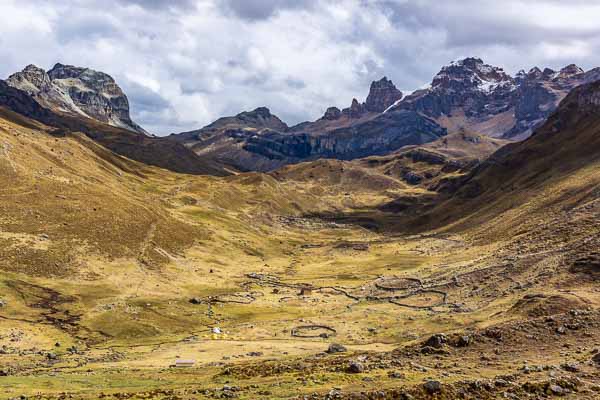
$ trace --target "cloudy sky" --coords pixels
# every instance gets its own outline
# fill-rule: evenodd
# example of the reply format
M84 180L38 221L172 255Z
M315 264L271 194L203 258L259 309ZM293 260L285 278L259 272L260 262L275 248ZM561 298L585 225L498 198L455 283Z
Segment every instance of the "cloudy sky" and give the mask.
M464 56L477 56L512 73L535 65L557 68L575 62L586 70L600 64L600 2L593 0L503 0L220 0L0 0L0 77L4 78L32 63L49 70L56 62L94 68L112 74L130 98L133 118L151 132L165 134L198 128L221 116L233 114L265 105L289 124L320 117L327 106L347 107L354 96L363 101L370 82L386 74L402 91L411 91L429 82L442 65Z

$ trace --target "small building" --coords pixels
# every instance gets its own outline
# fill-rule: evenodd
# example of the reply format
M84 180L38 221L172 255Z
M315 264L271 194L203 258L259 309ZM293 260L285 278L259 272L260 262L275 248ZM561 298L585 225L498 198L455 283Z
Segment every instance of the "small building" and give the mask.
M195 360L189 359L177 359L175 362L175 367L193 367L195 364Z
M299 295L304 296L310 296L312 293L313 288L308 286L306 286L301 288Z

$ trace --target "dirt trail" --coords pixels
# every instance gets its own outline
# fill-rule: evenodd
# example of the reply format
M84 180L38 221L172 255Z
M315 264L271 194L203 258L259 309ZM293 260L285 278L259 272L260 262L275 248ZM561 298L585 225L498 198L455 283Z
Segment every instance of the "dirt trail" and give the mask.
M156 229L157 223L153 222L150 227L143 240L141 246L138 256L138 261L142 264L146 265L147 261L145 258L147 252L153 240Z

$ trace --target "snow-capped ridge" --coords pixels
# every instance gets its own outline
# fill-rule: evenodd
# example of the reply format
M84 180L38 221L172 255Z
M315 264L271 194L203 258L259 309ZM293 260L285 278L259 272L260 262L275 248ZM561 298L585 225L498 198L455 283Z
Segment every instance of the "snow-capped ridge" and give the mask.
M451 62L449 65L443 67L440 71L434 78L431 84L432 90L439 90L451 92L456 92L464 90L478 90L485 93L489 93L500 87L514 90L514 79L507 74L502 68L486 64L479 58L471 57Z

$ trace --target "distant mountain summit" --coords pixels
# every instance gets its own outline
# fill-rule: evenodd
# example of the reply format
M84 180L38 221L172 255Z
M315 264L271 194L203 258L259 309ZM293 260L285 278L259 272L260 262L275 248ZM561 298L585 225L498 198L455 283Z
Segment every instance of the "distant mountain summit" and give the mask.
M398 90L391 80L389 80L384 76L381 80L372 82L369 93L365 102L365 108L371 112L382 112L384 111L402 98L403 94L400 90Z
M245 127L254 128L267 128L277 130L284 130L288 129L288 126L276 116L272 114L268 108L264 107L260 107L252 111L243 112L233 117L223 117L208 126L211 127L219 127L234 124L238 124Z
M345 118L354 119L360 118L368 114L384 112L388 108L396 103L402 98L403 94L387 77L383 77L381 80L371 82L369 93L364 103L360 103L355 97L352 101L350 107L340 110L336 107L329 107L321 119L332 121Z
M129 112L129 103L127 97L111 76L105 73L86 68L65 65L58 63L48 72L34 65L29 65L22 71L11 75L6 81L8 85L26 92L44 107L57 112L87 117L113 126L141 133L147 132L132 121Z
M183 145L164 138L149 135L140 127L132 121L129 115L129 103L124 93L109 75L89 69L58 64L48 72L33 65L28 66L22 71L12 75L6 80L0 80L0 113L12 112L20 115L43 125L41 129L57 137L62 137L83 134L110 150L131 159L177 172L197 174L226 175L230 173L218 165L208 163Z
M264 107L230 117L221 118L204 128L180 134L171 135L169 139L183 143L199 155L244 171L252 170L267 171L289 164L321 158L335 158L344 160L391 153L406 145L417 145L435 140L447 134L466 132L483 134L491 137L518 140L525 139L548 118L568 92L582 84L600 79L600 67L586 72L573 63L560 70L533 68L528 72L522 71L512 76L499 67L487 64L481 58L469 57L451 63L441 68L427 87L405 96L387 77L372 82L364 103L354 98L348 108L328 107L320 119L289 127Z
M169 136L155 141L145 141L147 133L130 118L128 99L111 76L88 68L57 64L49 72L32 65L0 82L0 104L49 125L72 131L83 131L99 142L123 155L152 164L186 172L207 172L221 175L243 171L270 171L289 164L325 158L345 160L389 154L409 145L421 145L455 133L479 134L516 141L529 137L556 109L560 101L574 88L600 79L600 68L585 71L573 63L559 70L535 67L512 76L499 67L487 64L480 58L468 57L443 66L427 86L406 96L386 76L372 82L364 101L354 98L347 108L328 107L319 119L289 126L265 107L221 118L202 128Z
M547 68L542 70L534 66L529 72L521 71L514 77L510 76L501 68L484 63L481 59L471 57L453 62L441 69L427 88L415 92L403 99L395 108L417 111L432 118L452 132L462 129L479 132L495 137L502 137L512 139L524 139L550 115L570 90L579 85L597 80L600 76L600 69L595 69L585 72L573 63L558 71Z
M402 99L403 93L396 88L392 81L385 77L371 84L365 103L353 98L351 106L342 110L336 107L329 107L321 118L312 122L306 122L290 127L263 107L233 116L221 118L201 129L169 136L170 139L184 144L198 155L215 163L227 165L242 171L269 171L289 164L322 158L351 159L368 156L386 154L405 145L420 144L432 141L446 134L446 129L416 112L407 110L386 114L385 111Z
M504 88L510 90L514 88L514 81L502 68L496 67L486 64L479 58L467 58L452 63L448 66L444 66L440 71L433 79L431 85L432 91L443 92L453 92L469 94L478 93L490 93L498 89Z

